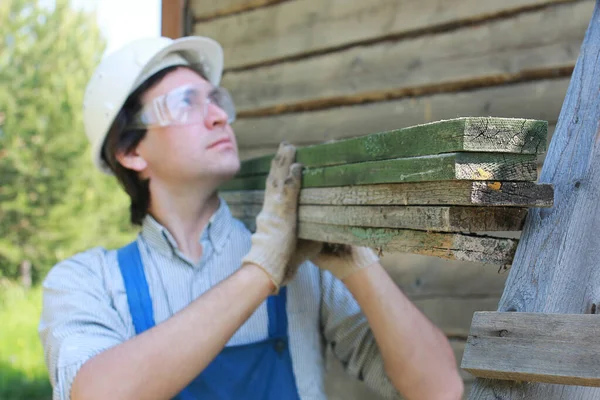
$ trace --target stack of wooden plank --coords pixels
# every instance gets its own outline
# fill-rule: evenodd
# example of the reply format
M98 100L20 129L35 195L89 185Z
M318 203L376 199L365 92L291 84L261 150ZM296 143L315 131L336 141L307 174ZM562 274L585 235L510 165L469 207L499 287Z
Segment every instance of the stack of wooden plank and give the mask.
M504 237L493 232L521 231L529 207L552 207L554 191L551 185L537 183L537 156L546 149L548 125L546 121L512 118L467 117L441 121L299 148L296 159L304 166L298 213L300 238L368 246L382 251L405 252L476 262L511 265L518 239ZM228 202L233 214L254 230L254 219L262 207L265 183L273 154L245 160L237 176L220 188L220 194Z

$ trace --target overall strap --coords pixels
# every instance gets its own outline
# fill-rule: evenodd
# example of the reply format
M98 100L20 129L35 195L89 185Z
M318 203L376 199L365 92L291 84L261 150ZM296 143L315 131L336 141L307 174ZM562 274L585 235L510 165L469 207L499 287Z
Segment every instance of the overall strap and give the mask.
M130 311L135 329L137 334L151 328L155 325L152 303L137 241L133 242L121 248L117 251L119 267L123 278Z
M153 327L155 323L153 315L153 309L149 289L144 271L141 255L136 240L118 250L118 261L120 270L124 281L129 307L136 333L138 334ZM188 388L184 388L175 399L182 400L196 400Z
M268 329L269 333L269 338L279 338L287 336L288 325L286 308L287 292L287 287L280 288L279 294L268 297L267 301L267 305L269 321Z

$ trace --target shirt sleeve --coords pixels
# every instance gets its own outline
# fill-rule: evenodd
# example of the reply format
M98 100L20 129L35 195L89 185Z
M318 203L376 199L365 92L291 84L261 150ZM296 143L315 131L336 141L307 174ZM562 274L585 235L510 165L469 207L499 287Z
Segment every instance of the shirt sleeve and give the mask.
M330 345L333 353L342 364L347 373L365 384L384 398L389 399L396 399L401 397L387 376L382 357L369 324L358 303L343 283L328 271L322 269L321 274L322 293L321 320L325 341Z
M104 271L105 250L97 248L76 255L55 265L46 276L42 284L43 295L41 316L39 326L39 334L43 347L45 360L53 390L53 400L69 400L71 387L76 374L85 362L99 353L126 340L127 328L115 309L111 304L111 297L106 289L103 277Z

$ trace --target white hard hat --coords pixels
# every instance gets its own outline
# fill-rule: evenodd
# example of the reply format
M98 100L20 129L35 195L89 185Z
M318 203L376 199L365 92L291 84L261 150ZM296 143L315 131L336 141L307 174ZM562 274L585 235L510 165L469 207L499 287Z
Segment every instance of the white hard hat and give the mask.
M85 90L83 104L83 115L85 131L92 148L92 156L95 166L107 174L113 174L102 160L101 155L102 147L109 129L127 98L136 88L152 75L167 67L177 65L196 65L201 64L207 78L213 85L218 86L222 75L223 65L223 51L219 43L210 38L197 36L191 36L173 40L166 37L159 37L139 39L128 44L105 57L96 69Z

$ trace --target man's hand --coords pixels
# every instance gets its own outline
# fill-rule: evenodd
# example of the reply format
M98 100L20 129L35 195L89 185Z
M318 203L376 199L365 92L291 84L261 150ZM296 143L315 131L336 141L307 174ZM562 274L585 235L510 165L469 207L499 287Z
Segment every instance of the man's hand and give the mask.
M263 207L256 220L256 230L252 237L252 246L249 252L242 260L242 265L255 264L262 268L269 276L275 286L275 292L295 275L295 268L288 268L290 257L296 248L297 240L297 213L298 197L300 189L302 168L300 164L294 163L295 157L295 147L282 142L272 162L269 175L267 179Z
M319 268L328 270L339 279L343 281L352 274L363 269L373 265L379 261L379 258L373 250L367 247L333 244L324 244L321 251L313 261Z
M292 265L299 264L307 260L311 261L321 269L330 271L334 276L342 281L354 273L377 263L380 259L375 252L367 247L334 244L305 240L299 240L296 250L292 256L290 263Z

